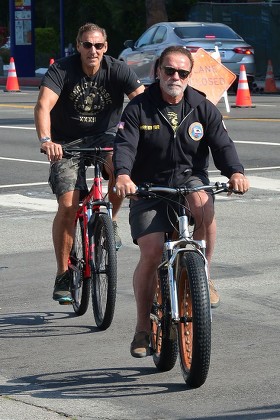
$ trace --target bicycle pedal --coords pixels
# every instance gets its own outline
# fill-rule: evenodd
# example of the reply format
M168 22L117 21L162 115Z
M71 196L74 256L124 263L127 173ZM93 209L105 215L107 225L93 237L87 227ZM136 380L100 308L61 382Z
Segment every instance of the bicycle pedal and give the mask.
M73 301L74 300L65 300L63 301L59 301L59 304L62 305L72 305Z

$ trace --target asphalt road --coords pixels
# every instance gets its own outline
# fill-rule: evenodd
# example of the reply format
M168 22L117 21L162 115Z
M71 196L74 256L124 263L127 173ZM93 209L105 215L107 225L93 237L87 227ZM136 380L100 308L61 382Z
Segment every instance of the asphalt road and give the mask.
M60 306L51 299L55 267L51 238L51 226L56 207L56 202L47 185L48 166L44 156L40 154L33 123L33 109L37 94L37 90L24 90L19 93L0 93L0 302L0 420L47 419L108 419L160 420L165 419L280 419L279 348L279 288L279 235L280 165L279 157L280 95L263 95L251 97L256 108L232 109L228 114L222 101L218 105L225 118L226 125L236 145L251 182L251 190L243 197L218 197L216 203L218 226L218 237L211 274L221 294L221 305L213 313L213 336L210 372L206 382L200 389L191 390L185 389L178 362L171 372L158 373L151 358L133 359L128 352L135 326L135 307L131 279L138 257L138 248L131 243L127 218L128 212L127 202L122 207L119 223L124 246L118 253L118 290L115 316L111 328L101 333L95 326L91 308L83 317L76 317L70 307ZM214 181L220 175L211 164L211 177ZM231 96L228 101L233 105L235 97Z

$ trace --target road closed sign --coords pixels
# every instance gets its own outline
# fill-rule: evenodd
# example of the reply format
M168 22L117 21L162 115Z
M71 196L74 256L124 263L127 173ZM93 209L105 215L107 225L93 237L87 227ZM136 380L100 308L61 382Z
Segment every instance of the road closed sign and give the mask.
M201 48L197 50L197 52L193 54L194 61L194 65L192 71L189 81L189 85L205 93L207 98L216 105L219 101L223 95L225 91L227 91L236 78L236 75L227 68L206 51Z

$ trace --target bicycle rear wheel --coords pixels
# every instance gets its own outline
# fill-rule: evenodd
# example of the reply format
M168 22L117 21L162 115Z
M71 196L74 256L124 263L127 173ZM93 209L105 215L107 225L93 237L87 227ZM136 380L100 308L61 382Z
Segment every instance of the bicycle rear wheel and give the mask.
M87 310L89 302L90 290L90 278L84 278L83 271L85 259L85 251L84 240L83 231L84 233L83 219L79 218L76 222L75 227L75 231L73 244L72 249L70 253L70 263L68 268L70 273L71 279L71 290L73 302L72 303L75 313L79 316L83 315Z
M181 369L184 379L188 386L195 388L200 387L205 381L209 371L211 348L211 315L209 294L204 261L201 255L194 251L183 253L180 258L180 266L178 280L178 298L180 322L178 326L178 337L180 360Z
M111 324L114 314L116 297L117 281L117 259L112 220L106 213L97 215L96 226L94 232L93 265L91 283L92 281L92 304L95 321L98 327L103 330L107 329Z
M162 268L158 272L158 284L151 313L151 345L153 353L153 360L156 366L159 371L168 371L172 369L176 362L178 353L177 334L174 326L172 325L170 313L170 300L168 291L169 289L168 283L167 270Z

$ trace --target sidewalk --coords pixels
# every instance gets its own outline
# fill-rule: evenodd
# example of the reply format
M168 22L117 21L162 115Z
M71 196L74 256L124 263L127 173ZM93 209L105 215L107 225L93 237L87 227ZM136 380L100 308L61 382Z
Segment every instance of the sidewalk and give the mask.
M24 87L39 87L41 80L43 76L47 70L47 68L41 68L37 70L36 69L35 76L33 77L18 77L18 80L19 88ZM0 86L6 86L7 78L7 71L8 73L7 67L5 70L4 68L4 73L0 78Z
M27 77L23 78L18 78L19 87L39 87L41 79L41 77ZM6 86L7 78L8 77L2 76L0 76L0 86Z

